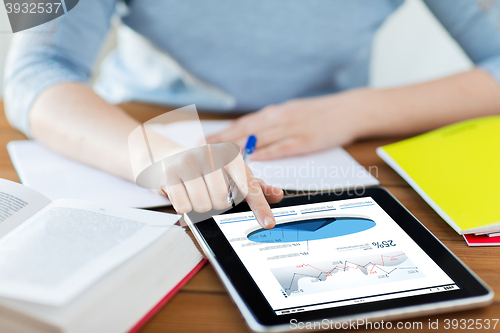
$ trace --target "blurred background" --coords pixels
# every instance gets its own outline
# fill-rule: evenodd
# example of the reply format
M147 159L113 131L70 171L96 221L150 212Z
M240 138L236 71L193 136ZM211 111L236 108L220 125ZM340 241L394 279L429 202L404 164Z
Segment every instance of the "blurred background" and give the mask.
M421 0L408 0L388 19L378 32L373 48L370 85L374 87L387 87L423 81L460 72L472 67L472 63L457 44L448 34ZM3 93L3 76L5 60L12 37L12 33L3 32L0 28L0 83L0 99ZM116 30L120 25L115 19L114 27L109 33L95 67L97 71L102 58L113 49L116 44ZM0 8L0 25L8 24L5 9Z

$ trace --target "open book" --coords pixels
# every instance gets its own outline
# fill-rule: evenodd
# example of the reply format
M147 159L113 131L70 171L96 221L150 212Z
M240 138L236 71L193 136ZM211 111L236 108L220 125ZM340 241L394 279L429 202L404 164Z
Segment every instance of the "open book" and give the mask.
M132 330L170 297L204 262L200 253L182 227L174 225L181 216L134 209L88 201L63 199L52 202L41 194L23 185L0 179L0 332L123 332Z

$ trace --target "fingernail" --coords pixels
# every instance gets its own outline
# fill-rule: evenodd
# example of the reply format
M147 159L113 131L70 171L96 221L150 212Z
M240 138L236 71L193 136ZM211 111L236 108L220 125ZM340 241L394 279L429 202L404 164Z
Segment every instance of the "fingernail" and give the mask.
M264 220L263 225L264 223L263 227L266 229L269 229L273 227L275 224L275 222L273 218L269 216L267 216Z

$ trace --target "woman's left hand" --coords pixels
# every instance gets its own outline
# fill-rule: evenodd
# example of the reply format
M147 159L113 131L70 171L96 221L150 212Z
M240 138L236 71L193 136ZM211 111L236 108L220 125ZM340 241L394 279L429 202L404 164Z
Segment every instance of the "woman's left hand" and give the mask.
M230 141L244 148L247 137L252 134L256 136L258 144L255 152L252 156L252 160L266 160L310 153L346 144L366 135L373 120L374 102L373 98L376 91L369 89L358 89L320 97L296 99L277 105L270 105L257 112L243 116L236 120L226 129L207 138L207 143Z

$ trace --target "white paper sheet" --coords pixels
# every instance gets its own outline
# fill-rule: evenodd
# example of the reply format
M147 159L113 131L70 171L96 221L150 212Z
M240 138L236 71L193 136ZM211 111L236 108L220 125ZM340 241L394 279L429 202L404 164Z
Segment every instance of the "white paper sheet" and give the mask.
M249 165L256 177L260 178L270 184L283 189L302 191L309 191L328 190L363 186L378 185L378 180L374 177L342 148L339 147L321 152L303 156L293 157L261 162L254 162L250 161ZM186 121L165 125L155 124L149 126L152 130L167 137L176 142L187 147L196 147L202 138L189 134L195 132L189 129L196 124L191 121ZM230 121L202 121L202 125L205 137L218 132L229 126Z
M102 171L74 161L55 153L33 141L13 141L8 144L8 151L22 183L31 187L53 200L65 198L89 200L119 204L130 207L157 207L171 204L165 197ZM379 181L367 171L341 147L308 155L261 162L249 162L250 167L256 176L270 184L283 189L302 191L328 190L363 186L378 185ZM151 129L182 145L189 147L196 147L202 138L192 135L193 122L187 121L164 125L150 125ZM229 125L230 121L201 121L205 136L218 132Z
M22 183L38 191L52 200L61 199L79 199L118 204L128 207L134 207L147 208L171 205L167 198L150 190L142 188L133 183L112 175L108 173L69 159L46 148L34 141L10 141L7 147L12 161Z

